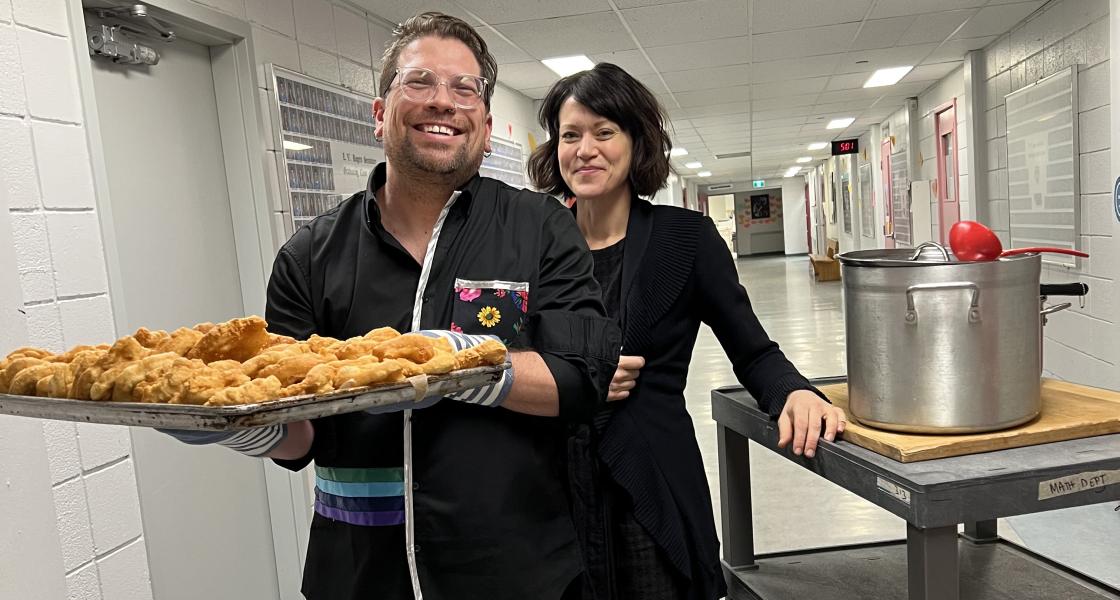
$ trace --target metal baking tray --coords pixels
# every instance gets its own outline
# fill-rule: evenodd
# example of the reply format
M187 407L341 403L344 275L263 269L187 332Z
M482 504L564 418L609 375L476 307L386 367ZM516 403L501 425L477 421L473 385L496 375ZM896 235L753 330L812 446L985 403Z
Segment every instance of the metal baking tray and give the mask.
M47 419L105 424L192 430L227 431L312 419L398 404L402 411L425 397L439 396L487 385L498 381L507 365L462 370L439 376L419 376L397 384L346 389L319 395L303 395L259 403L221 407L169 404L112 402L36 397L0 394L0 414Z

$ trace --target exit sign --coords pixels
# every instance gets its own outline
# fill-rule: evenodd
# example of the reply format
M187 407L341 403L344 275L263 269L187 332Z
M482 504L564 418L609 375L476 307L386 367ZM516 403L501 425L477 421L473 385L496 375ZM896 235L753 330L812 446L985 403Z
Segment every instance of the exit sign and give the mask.
M765 185L765 181L763 180L753 180L752 184L753 188L763 188Z
M838 155L855 154L859 152L858 143L858 139L850 139L848 140L839 140L831 142L832 150L831 154L835 156Z

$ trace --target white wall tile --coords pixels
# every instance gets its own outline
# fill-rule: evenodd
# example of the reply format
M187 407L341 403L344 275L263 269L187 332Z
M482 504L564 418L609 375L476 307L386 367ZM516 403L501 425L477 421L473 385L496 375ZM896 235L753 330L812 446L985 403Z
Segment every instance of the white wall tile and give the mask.
M57 208L68 209L93 208L95 204L93 179L90 164L90 157L84 128L80 126L36 121L32 125L43 206L49 209Z
M1009 230L1009 204L1008 200L990 200L988 208L988 221L986 224L991 228L1005 231Z
M9 204L8 208L17 208L28 209L40 207L40 193L33 149L31 131L25 120L12 118L0 118L0 138L5 146L0 154L0 183L7 187Z
M334 21L339 55L366 66L372 66L371 47L369 33L365 16L338 6L334 6Z
M1077 88L1079 111L1083 112L1110 104L1110 67L1108 61L1104 62L1086 69L1078 74L1078 88Z
M100 581L97 563L91 562L79 570L69 574L66 578L67 588L67 600L102 600Z
M985 135L988 140L998 137L997 132L998 109L993 109L985 111Z
M81 473L81 460L75 423L61 421L43 420L43 432L50 468L52 484L56 484L68 479L75 477Z
M153 596L150 581L149 569L144 541L140 539L99 560L99 566L102 592L105 598L124 600L152 600Z
M324 0L297 0L295 4L295 16L296 38L302 44L308 44L332 52L337 51L332 5Z
M55 0L11 0L13 14L15 22L21 25L48 32L65 37L69 37L69 27L66 3Z
M986 104L985 108L989 110L1005 103L1004 97L1010 92L1010 73L1005 71L987 80L986 84L985 95Z
M18 270L22 271L33 270L49 270L53 268L47 231L46 220L44 213L11 213L10 217Z
M256 26L252 26L252 40L255 58L259 65L270 63L296 71L300 71L300 60L298 46L296 42L273 32ZM264 82L263 70L259 81Z
M69 572L94 559L93 538L87 509L85 483L82 477L77 477L54 487L54 504L58 520L58 528L63 551L64 569Z
M131 446L128 429L122 426L85 423L78 423L77 432L82 461L82 467L86 470L92 470L130 455Z
M1111 192L1113 183L1110 174L1110 154L1108 150L1080 155L1080 191L1084 194L1102 193Z
M0 113L17 114L22 114L26 112L26 98L24 90L19 48L15 28L5 25L0 25L0 79L3 83L0 87ZM0 7L5 3L0 0Z
M12 9L9 3L4 1L0 1L0 23L12 23Z
M987 188L990 200L1009 200L1008 178L1006 169L989 170Z
M1079 144L1081 153L1085 153L1108 149L1111 142L1110 136L1111 110L1109 104L1101 107L1079 114Z
M75 62L70 40L31 30L19 29L17 33L19 44L29 111L32 116L68 122L79 123L82 117Z
M1112 230L1113 207L1111 194L1092 194L1088 195L1082 195L1080 208L1081 228L1081 233L1089 235L1109 235Z
M341 83L340 74L339 59L334 55L316 49L301 43L299 47L300 60L303 73L336 84Z
M69 300L63 300L58 303L65 340L67 347L84 344L93 345L111 342L117 338L111 309L110 298L106 295Z
M57 294L53 274L45 270L38 271L27 271L19 273L20 279L21 289L23 293L23 301L31 303L45 301L54 299Z
M1007 161L1006 142L1005 138L996 138L998 139L988 140L987 145L987 152L988 166L990 170L1003 169L1007 167Z
M1117 257L1114 238L1107 236L1091 236L1081 235L1082 249L1091 255L1088 259L1083 259L1082 264L1085 265L1082 272L1099 277L1108 277L1112 274Z
M47 225L50 237L56 277L56 285L60 297L84 294L103 293L108 290L108 282L106 272L98 218L96 213L90 212L47 213Z
M196 2L217 10L237 17L242 20L246 20L245 0L195 0Z
M141 518L133 464L130 459L87 476L85 480L95 551L99 555L106 553L142 535Z
M26 314L27 320L28 340L31 345L40 347L56 353L65 351L64 339L62 334L58 306L54 303L26 306L23 309Z
M1082 29L1099 20L1107 20L1109 4L1108 0L1067 0L1051 5L1038 19L1044 32L1043 45L1051 45L1066 37L1071 33ZM1106 39L1105 47L1107 52L1108 43Z
M342 85L359 92L373 96L375 93L375 86L373 78L373 70L369 67L358 64L345 59L340 59L341 79Z
M289 37L295 38L294 13L292 0L246 0L246 7L247 15L250 21Z

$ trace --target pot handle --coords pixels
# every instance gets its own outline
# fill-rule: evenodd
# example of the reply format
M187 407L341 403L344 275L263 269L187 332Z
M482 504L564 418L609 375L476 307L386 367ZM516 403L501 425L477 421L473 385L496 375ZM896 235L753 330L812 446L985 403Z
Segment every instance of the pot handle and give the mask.
M962 289L971 290L971 301L968 316L969 323L976 323L980 321L979 302L980 291L977 284L969 282L948 282L944 283L921 284L909 286L906 291L907 303L907 311L905 319L908 324L915 325L917 321L917 314L914 299L914 293L924 291Z
M1052 314L1069 308L1073 305L1067 302L1043 308L1040 312L1040 315L1044 316Z
M945 262L949 262L950 260L948 250L940 244L931 241L929 242L925 242L916 247L909 258L910 261L916 261L921 255L924 249L929 248L934 248L940 252Z

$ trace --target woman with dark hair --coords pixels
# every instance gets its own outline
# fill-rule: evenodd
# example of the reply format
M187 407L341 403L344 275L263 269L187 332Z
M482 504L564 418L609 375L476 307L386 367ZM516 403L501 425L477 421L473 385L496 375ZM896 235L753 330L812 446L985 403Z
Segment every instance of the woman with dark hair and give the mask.
M777 421L781 447L793 442L793 453L814 456L820 434L830 441L844 428L844 412L831 406L771 341L754 313L724 242L709 217L682 208L652 205L646 199L667 183L671 144L662 109L651 92L619 67L602 62L593 69L561 79L545 97L538 117L551 138L534 152L529 163L530 176L540 190L575 199L576 220L591 249L608 313L623 329L623 353L604 408L591 429L577 433L570 442L572 488L586 555L589 597L634 600L710 600L726 594L707 479L684 396L688 367L701 321L711 326L732 363L736 377Z

